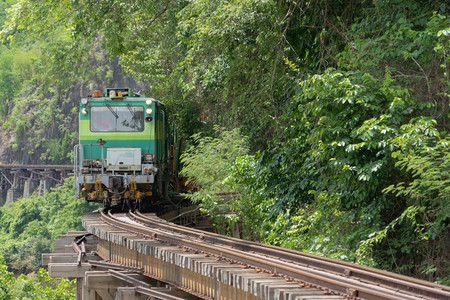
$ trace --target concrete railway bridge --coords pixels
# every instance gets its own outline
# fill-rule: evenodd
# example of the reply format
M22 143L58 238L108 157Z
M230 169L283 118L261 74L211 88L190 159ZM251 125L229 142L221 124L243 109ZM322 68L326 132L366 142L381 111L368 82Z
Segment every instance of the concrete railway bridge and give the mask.
M35 192L42 195L51 188L59 185L63 183L65 178L73 175L73 165L22 165L0 164L0 205L4 204L8 205L21 197L26 198Z

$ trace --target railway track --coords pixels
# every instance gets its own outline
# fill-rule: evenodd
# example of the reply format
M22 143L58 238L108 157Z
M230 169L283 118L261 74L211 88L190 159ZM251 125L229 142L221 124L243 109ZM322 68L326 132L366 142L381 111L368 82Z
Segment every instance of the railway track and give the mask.
M299 280L316 284L344 294L350 290L352 295L368 299L378 299L405 296L405 298L413 297L417 298L450 299L450 288L433 284L429 282L351 263L340 261L283 248L246 241L167 223L160 219L150 218L138 212L130 212L130 218L148 227L177 233L201 241L192 245L197 249L203 248L206 253L223 256L225 250L232 249L231 254L225 258L234 259L238 262L262 268L274 274L278 273L283 276L290 276L292 280ZM205 244L214 246L205 246Z
M296 286L300 288L311 288L315 291L320 291L320 297L315 299L333 299L340 298L363 299L450 299L450 288L411 278L349 263L311 255L296 251L226 237L211 233L172 224L153 216L148 216L138 212L125 214L115 214L110 211L100 211L101 224L83 219L84 227L90 232L100 237L99 250L100 256L107 260L114 260L115 254L111 254L111 242L115 240L124 241L123 234L130 252L119 249L123 254L138 257L136 253L132 252L133 247L139 251L139 239L154 241L163 245L158 248L171 247L168 251L180 256L179 260L183 260L183 253L199 255L219 262L222 269L233 269L235 273L229 272L235 281L245 282L245 276L239 277L241 270L247 270L253 279L259 275L263 279L255 279L263 290L263 283L270 288L270 283L274 286L286 286L286 290L292 289ZM202 298L214 298L213 291L207 292L212 287L197 290L188 284L187 290L195 293ZM135 267L141 267L146 271L145 259L117 258L121 262L128 262ZM106 224L122 232L122 237L111 237L102 224ZM108 236L110 237L108 243L100 241ZM197 280L205 280L201 275ZM136 242L129 242L135 238Z

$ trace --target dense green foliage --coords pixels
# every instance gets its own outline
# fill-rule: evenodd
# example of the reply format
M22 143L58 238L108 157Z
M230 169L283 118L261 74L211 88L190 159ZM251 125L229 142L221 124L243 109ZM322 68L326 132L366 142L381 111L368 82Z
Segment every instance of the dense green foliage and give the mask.
M337 36L336 32L323 30L330 28L328 22L338 21L340 15L350 17L356 7L318 1L313 4L290 1L155 1L140 1L110 0L100 2L91 0L69 1L49 0L42 2L22 0L11 9L11 16L1 34L4 39L13 41L17 31L29 30L35 33L46 33L55 27L54 23L64 25L77 42L102 36L102 44L111 54L119 55L125 70L138 79L148 81L152 95L168 104L182 130L187 134L195 132L201 125L197 118L202 117L211 125L218 124L225 126L241 126L250 138L251 149L262 149L274 133L272 118L280 117L287 100L295 90L296 73L292 67L298 65L302 72L309 72L329 65L328 59L339 49L343 49L345 45ZM213 125L203 129L212 131ZM324 13L326 18L325 24L322 18Z
M7 267L4 263L3 259L0 255L0 299L5 300L22 299L20 300L36 299L63 300L75 299L75 290L74 283L66 279L56 279L50 278L45 270L41 269L35 274L27 276L21 275L16 278L13 273L7 271Z
M200 202L204 209L215 215L217 223L243 221L248 238L258 237L270 243L357 262L448 283L450 270L447 238L449 234L449 146L448 141L450 74L450 31L449 6L442 1L396 0L361 1L221 0L162 1L88 0L67 1L53 0L38 1L20 0L10 10L1 34L5 44L0 51L0 111L4 128L13 128L18 136L27 133L30 123L22 118L25 113L28 119L58 132L57 138L45 143L36 135L31 145L59 146L45 156L48 161L62 161L73 136L61 112L61 93L78 78L108 77L108 70L86 71L90 56L100 55L95 45L118 57L124 70L138 79L148 82L149 94L165 102L175 123L186 136L203 130L204 135L194 135L191 149L184 156L185 172L201 189L190 196ZM214 124L226 129L214 131Z
M18 45L10 49L4 46L0 50L0 58L2 62L0 66L0 120L3 130L9 135L14 137L12 144L12 151L23 153L22 161L29 161L59 164L70 162L71 157L70 153L76 137L75 130L76 111L69 101L69 90L72 86L97 75L108 81L108 73L112 73L108 66L100 68L93 72L88 67L91 63L95 64L107 60L102 53L89 55L79 55L91 51L92 43L82 42L74 44L63 32L57 31L51 39L26 43L25 45ZM80 68L73 68L77 63Z
M299 86L282 119L277 122L276 130L279 134L270 142L269 149L263 152L256 161L247 155L220 167L229 171L220 177L218 182L226 182L229 191L240 191L245 210L235 210L234 199L228 203L230 212L236 211L247 226L247 233L258 231L266 242L410 274L448 284L450 267L446 238L449 232L450 203L448 154L450 149L447 141L448 105L449 90L448 53L449 20L445 16L424 12L431 7L416 7L410 0L408 6L424 10L420 17L410 15L403 9L389 11L388 2L382 2L387 13L382 24L367 16L355 23L345 35L354 42L337 54L336 69L328 69L319 75L313 75L299 82ZM205 207L209 206L215 190L207 188L197 193ZM207 179L206 173L195 172L188 167L184 172L200 181ZM217 146L199 143L197 153L209 152ZM186 161L203 166L203 158L193 155ZM287 61L293 71L300 71L299 66ZM365 9L380 14L383 7ZM374 38L370 30L379 32Z
M5 41L17 41L22 36L34 38L38 35L53 39L55 35L72 36L71 44L55 47L55 53L64 55L65 59L52 55L45 66L50 70L43 78L66 78L63 87L67 88L77 78L87 78L86 65L89 47L81 47L99 39L103 47L111 54L119 56L124 69L135 78L149 83L149 93L168 104L172 116L183 132L190 135L201 128L212 133L214 124L230 127L240 127L250 139L250 149L263 149L276 133L273 120L281 116L291 97L297 89L296 82L309 74L322 71L331 65L383 74L388 65L397 81L412 83L422 92L429 91L429 98L438 93L440 76L431 76L429 68L436 70L433 40L436 32L445 28L445 21L437 17L429 24L430 30L422 30L434 10L445 14L447 6L437 1L430 1L423 5L413 0L377 1L375 5L365 1L357 4L351 2L295 1L140 1L110 0L99 2L90 0L70 1L49 0L39 1L20 0L10 11L10 17L1 33ZM440 51L446 55L446 34L441 34L442 46ZM78 68L70 68L76 60ZM199 119L207 120L205 127ZM439 109L447 109L439 104Z
M87 203L81 199L74 199L73 178L69 178L64 185L45 194L41 197L34 195L26 199L22 198L11 204L11 206L4 206L0 208L0 255L4 257L9 266L13 269L21 271L34 270L41 265L41 253L52 253L53 242L59 235L67 233L70 230L82 230L81 223L81 216L85 213L94 210L97 206Z
M383 81L379 81L367 74L360 76L354 73L341 74L334 71L329 71L301 83L302 88L286 116L283 133L260 159L258 173L259 182L254 187L259 194L264 194L261 218L268 242L338 257L397 271L412 272L417 268L424 270L431 266L431 275L446 276L446 262L439 259L447 255L445 237L448 231L449 209L448 194L438 194L430 189L422 192L426 200L418 201L418 185L424 185L432 178L436 181L428 184L443 187L448 186L448 161L441 157L449 149L446 141L441 139L432 119L424 117L410 118L412 104L406 91ZM435 171L426 169L429 174L424 174L416 160L425 156L424 151L434 152L442 162ZM435 272L436 264L440 264L441 272ZM411 173L417 178L411 183Z
M215 225L222 230L226 231L238 221L244 219L248 214L247 209L251 207L244 200L238 192L244 189L238 185L234 177L233 170L240 161L244 160L249 151L246 140L239 132L238 130L228 131L216 127L217 138L213 138L208 136L202 136L201 132L192 137L195 146L192 146L183 153L181 160L184 165L180 175L189 177L188 183L196 186L196 191L187 195L193 202L201 205L202 210L214 218Z
M84 83L88 81L93 82L98 78L106 84L112 80L112 72L108 57L98 46L98 42L91 40L81 40L74 42L69 36L63 26L55 26L49 32L37 34L30 28L18 30L0 46L0 131L4 135L10 137L2 143L4 148L10 148L12 153L17 154L11 156L21 162L30 163L51 163L56 164L71 163L71 151L76 139L76 110L70 100L73 95L78 93ZM5 9L17 1L5 1L0 7L0 15L6 15ZM17 7L13 5L9 13L9 18ZM4 16L0 19L2 24L6 21Z

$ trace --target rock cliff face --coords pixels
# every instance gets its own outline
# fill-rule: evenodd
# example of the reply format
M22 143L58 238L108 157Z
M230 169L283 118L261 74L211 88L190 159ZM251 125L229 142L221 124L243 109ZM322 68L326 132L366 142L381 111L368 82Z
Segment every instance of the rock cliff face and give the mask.
M15 108L16 119L20 119L24 123L20 126L0 126L0 164L71 164L72 148L77 142L78 120L78 109L80 98L88 96L95 90L103 90L107 87L128 87L135 91L144 91L147 85L138 83L128 76L124 76L117 59L111 61L105 55L101 62L102 66L108 70L108 76L101 77L98 73L87 80L77 80L63 93L57 93L41 96L37 91L17 96L18 99L22 98L19 114L17 104L10 106L10 114ZM12 117L5 122L14 122Z

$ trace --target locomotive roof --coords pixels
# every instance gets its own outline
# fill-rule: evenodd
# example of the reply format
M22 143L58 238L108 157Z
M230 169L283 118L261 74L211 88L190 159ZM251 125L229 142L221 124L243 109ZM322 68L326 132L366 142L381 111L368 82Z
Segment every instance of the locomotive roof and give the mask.
M134 92L129 88L106 88L103 94L98 90L93 93L87 97L83 97L84 101L86 100L99 102L106 101L121 101L126 100L133 101L142 101L147 99L151 99L152 101L156 101L162 104L161 102L154 99L150 97L146 97L142 95L138 92Z

